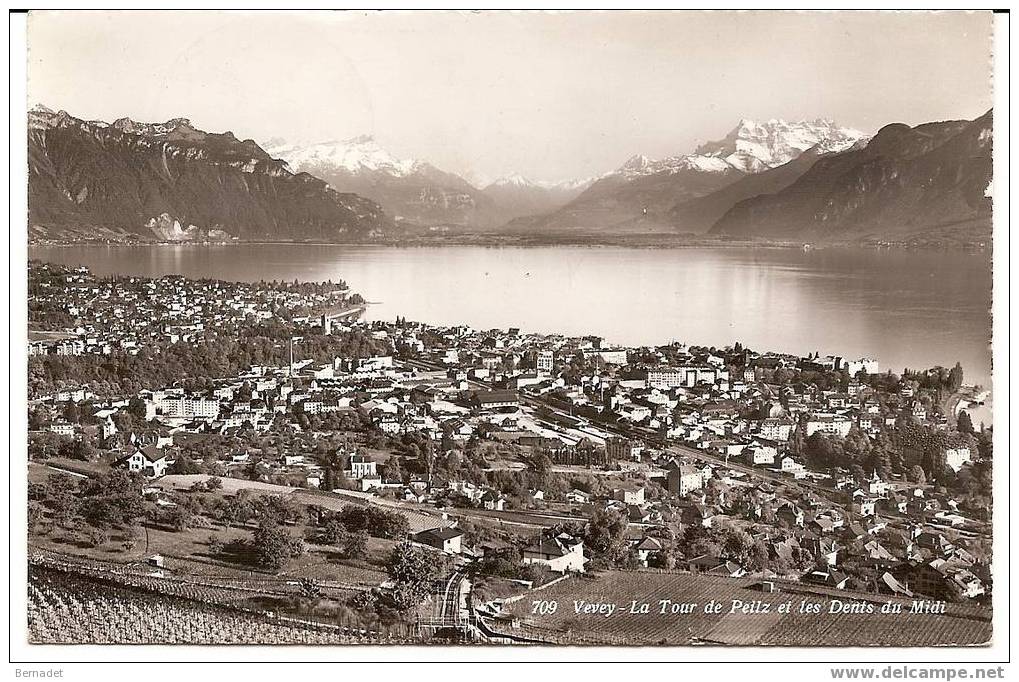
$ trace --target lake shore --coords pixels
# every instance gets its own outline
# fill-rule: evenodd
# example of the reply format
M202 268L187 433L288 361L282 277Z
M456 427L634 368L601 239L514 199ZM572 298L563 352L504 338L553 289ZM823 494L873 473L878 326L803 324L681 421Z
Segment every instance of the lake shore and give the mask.
M324 246L422 248L475 246L525 248L529 247L542 248L553 246L598 248L617 247L640 249L679 249L702 248L751 249L800 249L811 250L837 248L893 249L909 251L952 250L990 254L990 246L982 243L968 243L919 237L900 240L881 240L862 237L857 239L816 241L796 239L739 238L704 234L666 233L659 232L611 234L586 233L566 234L541 234L477 233L452 233L408 235L400 238L359 241L283 240L179 241L99 239L57 240L30 239L29 247L67 247L98 246L144 248L159 247L213 247L262 245L285 246Z

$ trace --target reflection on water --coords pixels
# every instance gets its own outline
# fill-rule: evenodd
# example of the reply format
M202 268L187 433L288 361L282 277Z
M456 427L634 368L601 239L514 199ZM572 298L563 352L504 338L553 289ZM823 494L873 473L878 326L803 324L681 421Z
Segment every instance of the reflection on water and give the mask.
M243 245L239 246L69 247L31 247L30 257L70 264L86 264L98 274L118 273L159 276L170 273L235 280L344 280L376 305L370 308L366 319L392 319L397 316L439 324L468 324L476 328L517 327L527 331L596 334L622 344L655 344L674 340L720 346L739 341L753 348L802 353L817 351L855 357L870 356L894 371L963 362L967 382L990 387L991 273L989 258L983 254L832 249L813 250L716 248L652 249L568 247L508 248L464 246L425 248L300 245Z

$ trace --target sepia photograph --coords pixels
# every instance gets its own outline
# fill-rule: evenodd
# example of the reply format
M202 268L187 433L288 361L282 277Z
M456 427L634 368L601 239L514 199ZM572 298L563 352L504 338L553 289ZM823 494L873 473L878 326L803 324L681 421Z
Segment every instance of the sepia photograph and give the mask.
M200 644L212 659L265 650L267 658L390 656L377 647L442 661L444 657L632 660L657 651L716 660L843 660L842 656L960 661L1008 646L1007 536L1008 463L994 467L994 444L1007 448L1007 346L993 326L1007 323L1007 289L1007 222L995 158L1007 159L1007 109L995 120L997 39L1008 11L466 11L253 11L27 10L10 15L22 30L23 91L11 99L12 203L10 469L12 600L26 600L10 631L17 650L40 660L116 660L156 646L155 660L182 661Z

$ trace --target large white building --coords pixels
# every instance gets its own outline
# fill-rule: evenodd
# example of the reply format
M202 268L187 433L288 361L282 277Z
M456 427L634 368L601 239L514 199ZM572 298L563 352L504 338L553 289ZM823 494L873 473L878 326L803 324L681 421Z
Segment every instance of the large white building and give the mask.
M862 359L845 361L842 367L852 376L856 376L861 370L868 374L879 374L879 365L878 361L868 358L860 358Z
M815 414L808 419L806 426L806 434L808 438L816 432L821 432L843 437L847 436L853 424L852 419L843 415Z
M706 365L689 365L680 367L657 366L650 366L645 369L647 387L673 388L678 387L692 387L700 383L715 384L725 371L718 368Z
M767 418L762 421L760 429L760 433L761 437L771 440L780 442L788 440L795 426L791 420L779 418Z
M191 418L197 417L202 418L214 418L218 417L220 410L219 400L200 397L180 396L164 397L160 403L163 415L168 417Z

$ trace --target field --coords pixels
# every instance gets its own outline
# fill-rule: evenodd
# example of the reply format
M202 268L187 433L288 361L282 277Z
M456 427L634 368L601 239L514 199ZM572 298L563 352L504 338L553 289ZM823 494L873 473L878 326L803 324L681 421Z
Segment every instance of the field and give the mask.
M406 516L412 532L448 525L437 512L419 510L409 506L378 499L368 494L363 494L356 491L347 491L338 494L314 489L305 489L227 477L222 477L220 494L227 495L234 494L241 490L249 490L267 494L287 496L302 504L315 505L332 510L339 510L348 505L363 506L376 505L398 511ZM189 474L187 475L167 475L158 480L158 484L167 490L188 490L196 483L205 481L209 476L202 474Z
M329 625L252 610L219 607L212 604L221 595L207 590L189 597L150 593L59 571L35 567L30 570L28 590L29 642L37 644L317 644L401 643L407 640L407 633L377 632Z
M991 638L991 610L964 604L947 604L945 614L910 614L911 600L831 590L820 590L794 583L780 583L778 593L763 593L757 586L760 581L675 573L611 571L592 578L572 578L539 592L533 592L511 606L511 613L521 622L519 633L552 643L625 646L702 644L796 646L938 646L986 644ZM575 602L582 600L594 604L606 603L619 605L614 614L576 613ZM689 612L661 614L660 600L698 604ZM555 613L532 614L534 600L556 603ZM902 604L903 613L880 613L884 603ZM649 604L649 613L628 613L633 602ZM800 613L800 603L805 601L821 609L821 613ZM705 605L713 600L722 604L721 613L705 613ZM829 612L834 606L837 610L871 608L874 613ZM790 613L778 613L779 604L791 602ZM733 600L740 600L740 608L732 612Z

